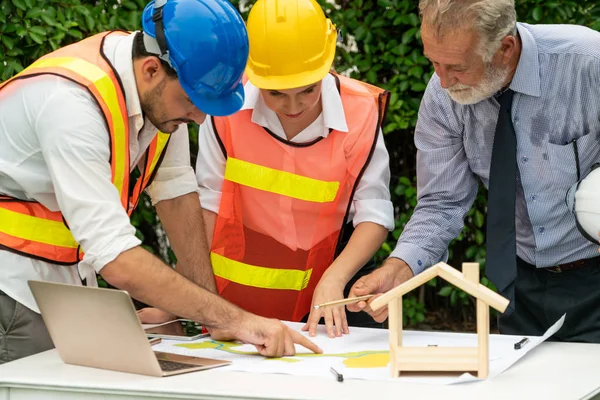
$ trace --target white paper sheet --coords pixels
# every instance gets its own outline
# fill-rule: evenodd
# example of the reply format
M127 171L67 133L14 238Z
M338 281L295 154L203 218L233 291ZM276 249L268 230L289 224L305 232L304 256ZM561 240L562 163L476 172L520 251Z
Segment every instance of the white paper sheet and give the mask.
M429 384L451 384L475 381L479 379L470 374L439 374L435 375L414 373L401 375L400 378L391 378L389 367L389 338L387 330L379 329L351 328L351 334L336 338L327 338L324 326L320 326L316 337L310 339L317 343L325 352L321 355L314 355L298 345L296 356L277 359L268 359L258 355L254 346L236 343L218 342L206 338L191 342L165 340L161 343L153 346L154 350L202 357L215 358L232 361L231 365L223 368L228 370L261 373L278 373L309 376L320 376L335 379L330 370L332 366L347 379L388 380L398 379L402 381ZM489 379L503 372L526 354L555 333L563 325L564 314L542 337L529 336L529 342L520 350L514 350L514 344L525 336L490 335L490 358ZM425 347L429 345L452 347L477 347L477 334L437 332L403 331L403 347ZM303 323L286 323L299 332Z

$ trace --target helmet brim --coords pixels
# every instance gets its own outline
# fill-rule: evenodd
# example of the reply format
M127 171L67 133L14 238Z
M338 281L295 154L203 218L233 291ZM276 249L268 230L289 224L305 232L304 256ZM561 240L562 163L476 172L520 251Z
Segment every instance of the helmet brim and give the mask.
M303 71L295 74L287 75L278 75L270 74L266 75L263 73L255 71L253 67L254 64L252 58L250 57L246 66L245 73L252 84L258 88L269 90L282 90L298 88L310 85L320 81L330 72L335 58L336 48L336 41L332 40L330 44L329 53L327 58L319 68Z
M235 113L241 109L244 103L244 89L242 84L240 81L233 90L223 93L216 97L209 97L197 93L192 89L179 80L181 85L192 102L197 108L208 115L217 116L227 116Z
M259 89L272 90L282 90L293 89L310 85L320 81L330 72L332 63L329 62L318 70L312 71L308 71L293 75L277 76L275 75L265 76L255 73L249 65L246 68L245 72L250 82Z

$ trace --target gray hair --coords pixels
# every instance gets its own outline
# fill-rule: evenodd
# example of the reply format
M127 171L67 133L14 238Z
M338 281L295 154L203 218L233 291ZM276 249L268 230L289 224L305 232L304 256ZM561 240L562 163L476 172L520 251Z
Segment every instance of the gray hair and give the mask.
M458 28L471 27L478 32L480 40L478 52L483 58L488 63L500 46L500 40L509 35L516 35L516 14L514 0L419 0L420 15L424 23L436 30L439 37L450 31Z

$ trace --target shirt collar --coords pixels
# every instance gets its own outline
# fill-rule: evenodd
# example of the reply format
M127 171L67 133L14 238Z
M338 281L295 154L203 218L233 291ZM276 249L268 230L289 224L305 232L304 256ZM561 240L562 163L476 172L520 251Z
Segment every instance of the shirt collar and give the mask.
M324 132L323 136L327 137L327 129L337 130L343 132L348 132L348 129L341 97L337 85L336 80L333 75L329 74L322 80L321 94L323 123L326 128ZM276 117L276 113L269 109L265 104L258 88L249 81L244 85L245 97L245 101L242 110L253 110L252 115L252 122L271 130L274 128L271 125Z
M127 36L111 35L105 41L104 48L104 52L116 71L123 87L126 99L126 103L129 117L140 117L140 129L143 124L142 111L133 68L133 60L132 56L133 48L133 42L136 32Z
M517 28L520 38L522 46L519 61L511 83L509 87L514 91L528 95L537 97L541 97L540 67L539 62L537 45L531 33L527 28L527 24L518 23Z

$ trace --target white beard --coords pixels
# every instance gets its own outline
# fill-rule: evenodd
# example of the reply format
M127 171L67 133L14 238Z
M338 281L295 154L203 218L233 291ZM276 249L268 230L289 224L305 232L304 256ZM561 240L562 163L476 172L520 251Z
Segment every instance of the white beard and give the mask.
M474 86L470 86L458 83L446 89L451 98L459 104L466 105L475 104L489 98L502 89L509 73L508 68L504 69L495 67L492 63L488 63L485 68L485 72L483 80L478 84Z

